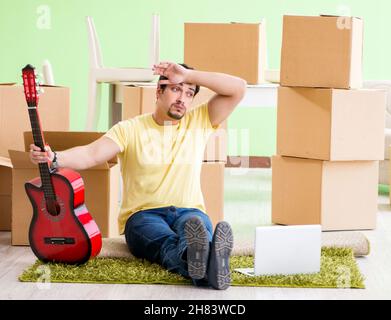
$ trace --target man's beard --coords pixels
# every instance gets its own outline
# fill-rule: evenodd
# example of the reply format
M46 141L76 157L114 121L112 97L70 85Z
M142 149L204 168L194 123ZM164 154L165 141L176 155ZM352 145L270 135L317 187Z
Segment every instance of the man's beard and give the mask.
M179 114L175 113L175 114L171 112L171 108L167 111L167 115L171 118L177 120L181 120L184 116L186 112L186 110L183 114Z

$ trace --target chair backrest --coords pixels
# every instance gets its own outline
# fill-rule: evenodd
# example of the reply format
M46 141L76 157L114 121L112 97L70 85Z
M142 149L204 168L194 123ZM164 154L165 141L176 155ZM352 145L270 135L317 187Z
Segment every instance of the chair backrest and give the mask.
M89 47L90 67L95 68L99 68L103 67L102 59L101 50L98 38L96 32L94 23L92 17L88 16L87 15L86 19L88 34Z
M88 33L89 49L90 63L90 67L95 68L102 68L103 66L102 56L100 44L98 38L95 27L92 17L88 16L87 15L86 20ZM158 14L154 14L152 17L152 26L150 44L150 68L154 64L158 64L160 57L160 20Z
M53 70L51 64L48 60L44 60L42 67L43 80L45 85L50 85L54 86L55 84L53 73Z
M153 14L152 19L152 26L150 44L150 64L151 68L154 64L159 64L160 54L160 18L158 14Z
M369 81L364 81L364 83L363 87L369 89L382 89L387 91L386 115L386 122L385 124L386 128L391 128L391 80L367 80Z

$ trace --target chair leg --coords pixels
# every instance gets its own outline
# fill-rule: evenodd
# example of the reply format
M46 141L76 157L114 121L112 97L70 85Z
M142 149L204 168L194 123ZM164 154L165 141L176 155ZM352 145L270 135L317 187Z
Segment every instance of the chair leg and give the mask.
M97 83L95 78L91 76L89 78L88 102L88 110L85 130L88 131L95 131L97 130L100 114L101 86Z

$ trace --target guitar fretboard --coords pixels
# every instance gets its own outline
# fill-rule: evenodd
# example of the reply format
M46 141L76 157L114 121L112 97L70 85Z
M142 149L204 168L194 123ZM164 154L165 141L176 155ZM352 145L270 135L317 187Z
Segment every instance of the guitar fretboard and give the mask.
M34 144L41 148L43 152L45 145L43 137L40 123L39 116L36 106L29 106L29 114L32 131L33 136ZM40 175L42 183L42 186L46 200L55 200L56 198L51 180L50 170L47 163L39 163L39 167Z

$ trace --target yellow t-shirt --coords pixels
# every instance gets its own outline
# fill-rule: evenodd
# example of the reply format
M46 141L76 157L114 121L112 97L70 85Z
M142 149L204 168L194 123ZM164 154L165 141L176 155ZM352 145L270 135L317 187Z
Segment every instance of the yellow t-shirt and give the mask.
M151 113L138 116L118 123L111 128L105 135L117 143L121 151L118 156L120 164L123 183L121 208L118 219L120 233L123 234L127 219L134 213L142 210L170 206L189 208L197 208L206 213L200 182L200 176L205 147L209 137L219 126L213 127L210 123L207 102L187 112L177 125L169 125L161 126L156 123Z

